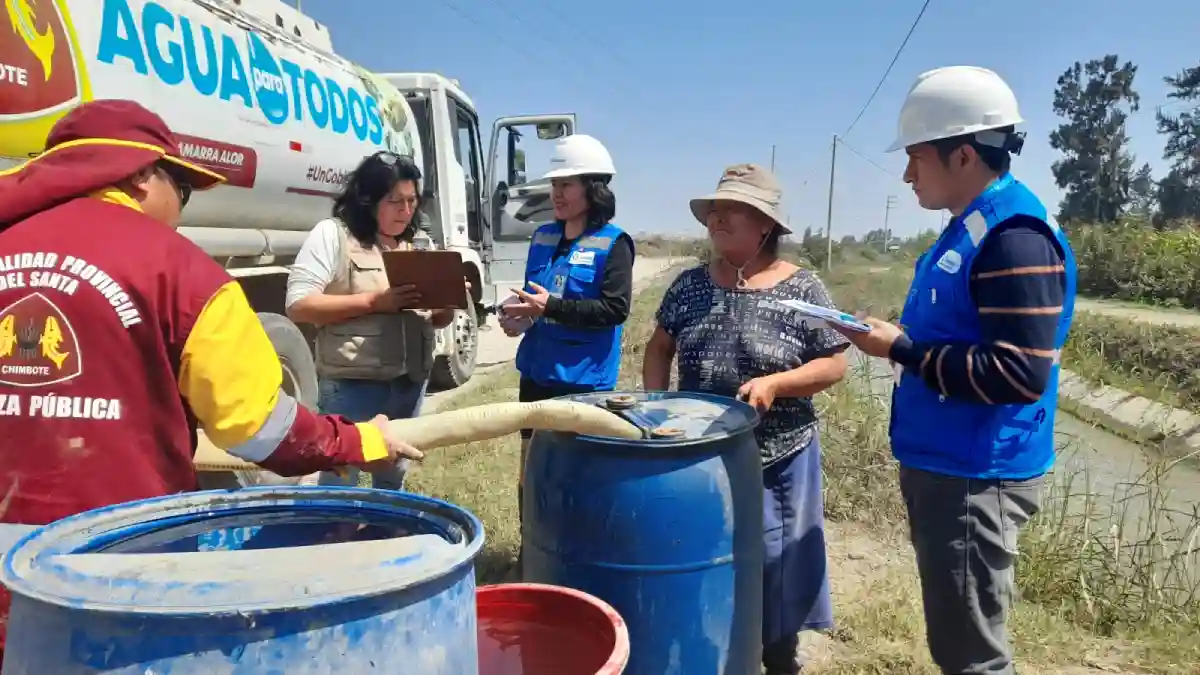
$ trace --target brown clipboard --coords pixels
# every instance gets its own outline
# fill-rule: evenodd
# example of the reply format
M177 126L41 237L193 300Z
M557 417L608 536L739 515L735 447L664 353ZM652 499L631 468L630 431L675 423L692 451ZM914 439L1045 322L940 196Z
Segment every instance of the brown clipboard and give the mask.
M383 251L382 256L389 283L393 288L405 285L414 285L421 296L420 309L467 309L467 294L461 254L457 251L435 250L418 251L408 250L404 251Z

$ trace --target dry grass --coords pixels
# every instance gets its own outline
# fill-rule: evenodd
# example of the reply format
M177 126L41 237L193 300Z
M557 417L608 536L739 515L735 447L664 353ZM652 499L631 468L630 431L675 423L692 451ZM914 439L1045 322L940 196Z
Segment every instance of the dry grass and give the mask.
M1155 324L1085 312L1078 312L1073 323L1071 336L1064 350L1063 358L1073 372L1094 382L1108 385L1176 407L1200 412L1200 329Z
M1043 512L1025 532L1019 577L1025 600L1017 606L1010 624L1023 673L1200 673L1200 621L1194 594L1174 592L1152 569L1162 569L1166 529L1154 534L1122 532L1124 553L1112 551L1110 532L1059 483ZM904 535L905 517L897 486L896 467L887 446L887 402L865 394L869 387L862 373L821 397L831 578L838 626L829 636L812 636L813 672L835 674L872 673L937 675L924 646L924 629L915 570ZM410 489L460 503L484 519L488 541L477 568L480 584L510 580L519 540L516 497L518 439L514 437L439 451L412 473ZM665 283L661 279L638 297L626 331L620 387L638 388L642 354ZM896 305L896 281L878 273L853 275L836 271L827 279L845 307ZM516 375L504 372L452 404L462 406L515 398ZM1185 567L1186 556L1177 560L1176 569ZM1149 603L1137 594L1151 595Z

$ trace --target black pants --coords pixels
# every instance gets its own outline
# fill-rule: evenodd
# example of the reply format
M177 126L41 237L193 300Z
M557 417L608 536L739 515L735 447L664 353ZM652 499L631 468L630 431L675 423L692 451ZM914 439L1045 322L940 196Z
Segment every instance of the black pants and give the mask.
M522 378L519 384L519 392L518 397L520 402L534 402L576 394L590 393L597 390L594 386L562 384L558 383L546 385L538 383L530 379ZM521 439L528 440L532 435L532 429L521 429Z
M901 467L899 484L908 509L911 536L921 583L929 649L933 660L946 675L1012 675L1013 669L1006 620L1015 585L1013 566L1016 559L1019 528L1039 510L1043 478L1015 481L960 478Z
M554 384L544 385L527 378L520 379L518 398L520 402L535 402L575 394L589 393L597 390L594 386L586 385ZM524 470L528 444L533 432L533 429L521 429L522 446L521 446L518 490L519 510L519 516L523 522L523 498Z

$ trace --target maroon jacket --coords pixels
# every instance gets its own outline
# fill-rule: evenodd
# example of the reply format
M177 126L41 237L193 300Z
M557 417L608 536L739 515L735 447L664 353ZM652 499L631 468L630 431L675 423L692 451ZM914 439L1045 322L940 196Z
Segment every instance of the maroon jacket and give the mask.
M217 445L283 475L299 475L379 458L383 440L378 430L339 417L314 415L278 389L281 375L278 359L239 286L218 264L183 236L140 212L137 203L115 190L91 191L97 178L77 163L55 173L48 164L44 183L61 189L63 180L76 180L86 196L38 205L40 181L24 180L16 188L0 175L0 425L0 522L42 524L97 507L197 489L193 460L199 420ZM2 651L8 599L0 588L0 647ZM12 213L33 214L13 222Z

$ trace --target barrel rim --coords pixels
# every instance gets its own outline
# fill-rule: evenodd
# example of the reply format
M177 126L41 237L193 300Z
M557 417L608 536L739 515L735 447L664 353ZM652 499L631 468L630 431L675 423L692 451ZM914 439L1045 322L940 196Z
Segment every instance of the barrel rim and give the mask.
M612 623L615 635L613 652L603 666L598 669L595 675L621 675L628 663L631 653L631 643L627 624L624 619L614 607L605 601L589 593L565 586L527 582L482 585L476 589L476 596L528 591L566 596L582 601L603 613Z
M741 436L747 433L752 433L762 420L762 415L756 408L739 399L707 392L675 391L651 391L615 390L563 395L557 398L562 400L584 403L596 397L607 397L626 394L638 397L638 403L665 398L665 394L681 395L746 410L751 413L745 425L735 429L695 438L645 438L634 441L618 438L587 434L571 434L580 439L585 439L591 443L618 446L626 448L632 444L640 451L647 448L694 449L689 446L706 446L711 443ZM535 434L556 434L569 432L541 431L535 430Z
M435 582L458 573L472 564L486 542L482 521L467 508L437 498L405 492L341 486L256 486L230 490L209 490L161 496L101 507L55 521L23 535L0 559L0 584L16 595L65 608L133 616L185 618L259 614L318 607L362 600ZM362 506L387 502L443 517L464 529L465 545L442 567L411 576L400 581L355 587L353 578L347 579L347 587L316 595L299 595L250 603L197 605L142 605L108 599L103 584L92 584L89 592L64 594L61 580L74 574L53 559L77 550L107 524L106 534L119 529L132 529L148 521L193 513L214 516L251 504L293 505L300 501ZM151 519L136 519L137 512L154 514ZM211 501L217 495L226 495L226 501ZM199 586L204 582L179 582ZM17 572L18 558L23 569Z

